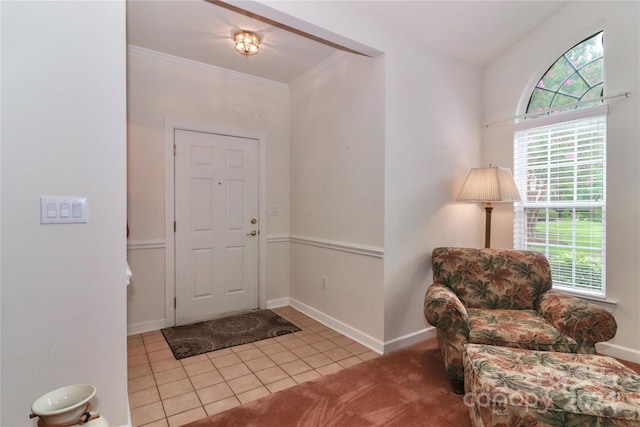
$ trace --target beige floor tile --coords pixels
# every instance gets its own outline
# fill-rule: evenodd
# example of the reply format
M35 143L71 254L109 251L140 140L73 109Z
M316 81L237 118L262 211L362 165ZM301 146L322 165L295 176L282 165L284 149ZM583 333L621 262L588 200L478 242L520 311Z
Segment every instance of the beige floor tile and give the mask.
M298 359L297 360L280 365L280 366L285 372L291 376L293 376L313 369L303 361Z
M149 352L147 354L150 361L151 362L153 362L165 359L174 359L174 355L170 349L164 349L159 351Z
M289 334L283 335L273 338L276 342L281 343L288 341L292 339L296 338L295 333L291 333Z
M318 350L318 351L323 352L339 347L338 345L331 341L327 339L322 339L324 340L316 342L312 344L310 345Z
M368 351L365 353L359 354L358 357L359 358L364 361L371 360L381 356L381 355L373 351Z
M298 356L287 350L286 351L273 354L269 355L269 358L273 360L276 364L281 365L285 363L291 362L299 359Z
M289 377L287 373L279 367L275 366L267 369L255 372L255 374L262 383L266 385Z
M328 329L328 330L320 332L318 334L323 337L327 339L339 336L341 334L334 330Z
M227 382L233 379L241 376L246 375L251 373L250 369L243 363L240 363L235 365L229 366L219 369L220 373Z
M296 355L300 358L304 358L313 354L316 354L320 352L315 348L310 345L306 345L304 346L303 346L291 349L290 351Z
M161 359L163 360L158 360L150 362L152 370L155 373L167 370L174 369L179 367L182 368L182 364L178 360L172 359Z
M127 353L128 358L133 356L137 356L141 355L146 354L146 350L143 344L139 346L135 346L135 347L128 348Z
M206 373L194 376L190 376L189 378L193 386L196 390L199 389L224 382L224 379L218 371L214 370Z
M160 397L158 393L158 389L154 386L154 387L149 388L134 392L128 394L129 403L131 408L136 408L160 401Z
M146 364L128 368L128 379L133 379L151 374L152 374L152 372L151 367L149 363Z
M206 417L207 415L203 407L200 407L193 409L168 417L168 423L170 427L176 427L184 425L194 421L196 421Z
M143 427L170 427L166 418L164 418L144 425Z
M156 421L160 420L165 418L165 413L161 402L154 402L154 403L133 409L130 411L132 423L134 427L140 426Z
M259 358L265 356L265 352L264 354L259 348L254 347L254 348L239 352L235 354L244 362Z
M268 356L264 356L259 358L247 361L245 363L250 370L254 372L260 371L266 369L276 366L275 362L273 362Z
M183 394L194 391L191 381L188 379L183 379L181 380L161 385L157 387L160 397L163 400Z
M233 352L236 353L242 352L251 349L255 349L257 348L254 343L246 343L248 344L244 344L236 346L230 347Z
M321 332L328 330L328 329L325 325L319 324L315 324L317 325L312 325L307 328L311 331L316 333Z
M150 363L146 353L143 354L140 354L132 356L128 356L127 360L127 364L128 368L130 368Z
M356 356L352 356L352 357L341 360L340 359L337 363L343 367L346 368L362 363L362 360L360 359Z
M330 364L334 362L333 360L323 353L319 353L306 357L302 358L307 364L313 368L318 368Z
M370 349L359 343L355 342L352 344L348 344L350 345L343 346L344 349L355 355L357 355L365 353L369 351L370 351Z
M266 346L270 345L277 342L275 339L275 337L271 338L269 338L256 341L253 343L257 348L261 349Z
M167 417L196 408L200 407L201 403L198 396L194 391L189 393L183 394L173 397L167 399L163 399L162 402Z
M260 349L264 354L268 355L284 351L287 349L280 343L273 341L267 345L260 347Z
M129 398L133 427L176 427L217 413L307 381L337 372L341 369L381 356L366 347L333 330L290 307L286 306L273 310L281 316L303 329L297 332L211 352L179 360L175 359L160 330L127 337Z
M339 345L340 346L346 346L354 343L356 341L354 341L347 337L340 335L329 339L333 342Z
M209 360L209 358L206 353L205 353L197 355L181 359L180 360L183 366L184 366L200 362L207 360Z
M238 356L234 354L227 354L215 358L211 358L211 361L218 370L230 366L238 364L242 362Z
M187 378L186 372L182 366L179 367L159 372L154 374L155 379L158 386L164 384L176 381Z
M232 396L227 398L205 405L204 409L209 416L216 414L235 407L240 406L240 401L234 396Z
M314 370L313 371L309 371L305 372L295 375L292 377L298 384L306 382L321 377L321 376L322 375Z
M295 337L292 337L291 339L279 342L283 345L283 346L289 350L299 347L307 345L306 343L299 338Z
M147 388L156 386L155 378L151 375L142 376L128 380L128 392L130 393L142 390Z
M186 371L188 376L194 376L198 375L215 370L213 363L208 359L195 363L184 366L185 371Z
M257 388L263 385L261 381L253 374L249 374L243 376L232 379L227 382L229 386L233 391L237 395L244 392Z
M243 404L253 401L270 394L269 390L265 386L260 386L260 387L241 393L237 395L238 400Z
M225 382L210 386L197 390L196 392L203 405L207 405L211 403L223 400L235 396L229 385Z
M145 345L145 346L151 344L155 342L166 341L164 337L160 331L153 331L153 332L142 334L142 339Z
M337 363L335 361L334 363L316 368L315 369L317 372L324 376L324 375L328 375L339 371L343 369L343 367Z
M325 352L323 353L334 361L337 361L345 359L353 356L352 354L340 347L334 349L332 349Z
M272 394L273 393L283 390L292 386L297 385L297 384L293 379L288 376L287 377L279 381L274 382L266 385L266 386Z
M220 349L206 353L207 356L212 360L219 357L224 356L231 354L235 354L234 353L231 348L223 348L225 349Z
M143 341L141 335L133 335L127 337L127 348L130 349L140 346L143 346Z
M325 338L317 334L312 334L301 338L300 339L308 344L312 344L318 342L327 340Z
M149 343L145 343L145 347L148 353L149 352L153 352L168 349L170 349L165 339L161 340L160 340Z

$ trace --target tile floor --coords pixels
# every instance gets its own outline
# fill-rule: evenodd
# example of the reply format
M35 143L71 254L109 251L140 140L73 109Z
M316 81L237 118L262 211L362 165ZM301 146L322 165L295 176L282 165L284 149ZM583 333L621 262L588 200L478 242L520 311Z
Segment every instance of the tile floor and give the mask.
M376 357L376 353L290 307L271 309L303 330L298 332L179 360L175 359L160 330L128 337L128 386L132 423L134 427L175 427L246 403L275 392L337 371Z

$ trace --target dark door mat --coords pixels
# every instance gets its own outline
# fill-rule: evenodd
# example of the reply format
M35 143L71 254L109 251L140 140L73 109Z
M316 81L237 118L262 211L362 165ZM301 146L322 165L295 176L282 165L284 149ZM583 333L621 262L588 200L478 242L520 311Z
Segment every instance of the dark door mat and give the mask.
M177 360L221 349L297 332L301 329L269 310L260 310L207 321L161 329L162 333Z

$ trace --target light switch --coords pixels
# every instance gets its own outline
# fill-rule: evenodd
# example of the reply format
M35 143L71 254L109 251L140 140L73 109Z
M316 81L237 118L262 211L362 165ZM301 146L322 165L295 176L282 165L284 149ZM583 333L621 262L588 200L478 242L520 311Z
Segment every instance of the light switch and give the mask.
M60 203L60 217L63 218L68 218L70 215L69 203L67 202L64 202Z
M72 208L72 214L73 218L80 218L82 215L82 204L80 203L73 203Z
M41 224L70 223L87 223L87 199L74 197L41 197Z
M47 203L47 218L53 218L57 217L57 204L53 203Z

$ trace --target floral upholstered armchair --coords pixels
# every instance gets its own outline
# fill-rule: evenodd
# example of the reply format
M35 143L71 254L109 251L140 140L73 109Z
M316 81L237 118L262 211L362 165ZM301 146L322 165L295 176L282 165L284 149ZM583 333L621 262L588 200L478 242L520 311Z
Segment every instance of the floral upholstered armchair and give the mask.
M456 390L464 380L463 361L464 344L469 343L570 353L595 353L595 343L609 340L615 336L617 329L616 321L610 313L596 305L588 303L578 298L551 290L552 284L550 265L544 254L532 251L441 247L433 250L432 256L433 272L433 283L426 292L424 303L424 313L427 321L437 328L437 335L448 376Z

